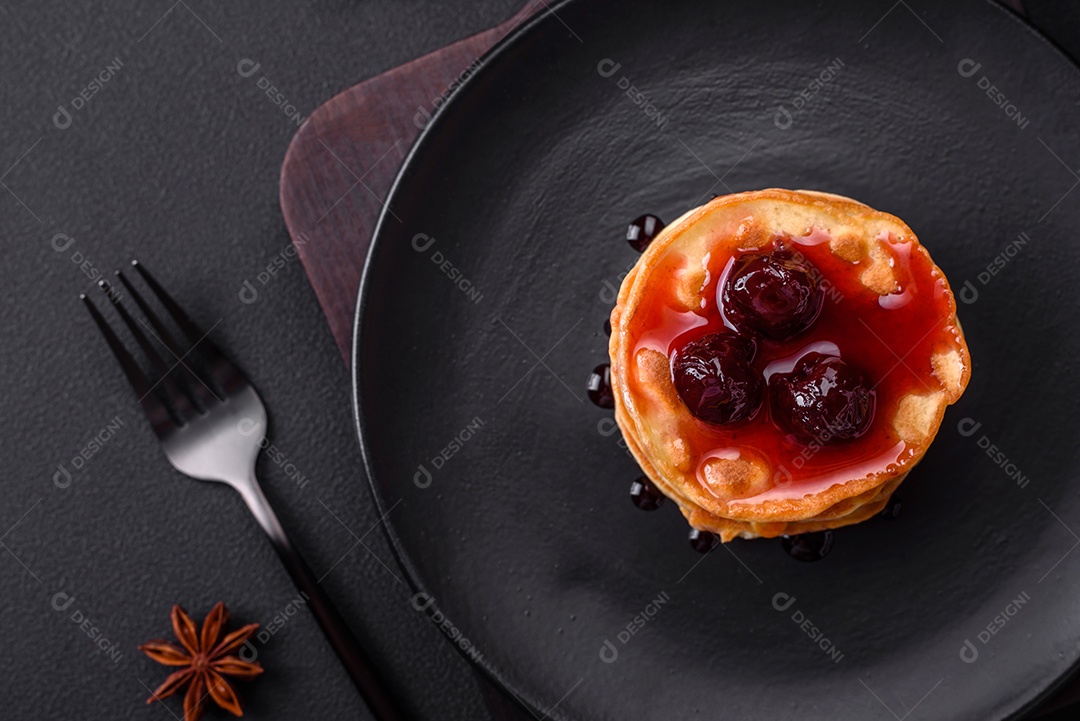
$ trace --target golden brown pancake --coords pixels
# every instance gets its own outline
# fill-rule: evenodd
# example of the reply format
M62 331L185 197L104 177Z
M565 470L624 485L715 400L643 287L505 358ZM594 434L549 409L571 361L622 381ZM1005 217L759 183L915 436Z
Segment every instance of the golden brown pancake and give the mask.
M633 454L652 483L678 505L692 527L717 534L723 540L797 534L858 523L876 514L925 453L939 429L946 407L959 399L969 380L971 363L948 282L910 228L899 219L844 197L819 192L772 189L721 196L684 214L656 236L622 284L611 318L611 380L615 398L615 418ZM778 248L798 256L809 268L824 297L819 314L807 330L780 341L754 336L757 349L752 368L765 380L764 400L752 418L728 424L708 422L696 416L681 398L673 375L672 358L687 342L708 332L755 334L734 326L720 291L739 260ZM796 437L783 423L786 409L774 407L772 376L781 378L810 353L835 355L859 367L875 398L871 421L861 436L852 439Z

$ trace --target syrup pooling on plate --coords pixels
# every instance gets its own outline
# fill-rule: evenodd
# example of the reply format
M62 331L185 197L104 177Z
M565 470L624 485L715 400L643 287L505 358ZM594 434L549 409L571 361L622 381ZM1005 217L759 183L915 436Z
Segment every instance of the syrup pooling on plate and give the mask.
M706 554L710 552L719 542L718 537L714 534L710 532L692 528L688 535L688 540L692 548L699 553Z
M834 534L832 530L822 531L791 536L784 536L781 543L785 551L794 559L805 562L813 562L823 559L832 549Z
M645 214L632 221L628 226L626 236L627 241L637 252L643 252L665 226L660 218L651 214Z
M665 226L662 220L657 216L650 214L645 214L637 218L627 225L626 241L638 252L643 252ZM591 401L601 408L610 409L614 407L614 400L610 380L610 364L603 364L596 367L589 377L587 383L587 393ZM606 318L603 326L605 335L610 337L612 331L609 318Z
M847 438L814 439L784 431L765 401L755 416L736 424L721 426L679 413L679 435L688 445L702 488L710 490L702 467L711 458L755 458L776 469L768 489L732 502L756 503L768 499L799 498L858 476L875 474L907 461L916 451L901 439L892 424L900 400L908 394L926 395L941 387L928 360L937 348L950 347L958 331L945 320L953 313L946 287L926 253L918 252L886 235L875 240L897 283L884 297L859 281L872 261L849 262L833 254L828 233L815 228L804 236L776 238L777 245L744 249L731 256L707 259L699 306L691 312L672 286L640 307L635 322L635 354L648 347L672 357L688 343L709 334L736 330L738 325L726 316L721 297L730 273L747 264L746 255L781 251L808 265L822 295L821 306L809 326L775 334L783 340L757 336L758 350L751 365L766 381L775 373L790 373L806 354L827 352L858 371L874 397L872 417L862 419ZM692 270L689 260L674 252L663 258L656 272L677 277Z
M610 376L610 363L605 363L596 367L589 376L587 383L587 394L592 402L599 407L609 409L614 408L614 399Z
M632 483L630 489L630 494L633 504L638 508L645 511L652 511L657 509L662 506L666 498L652 483L646 476L641 476Z
M902 505L901 500L893 496L883 510L878 513L879 517L885 518L890 520L894 520L900 517L902 509Z

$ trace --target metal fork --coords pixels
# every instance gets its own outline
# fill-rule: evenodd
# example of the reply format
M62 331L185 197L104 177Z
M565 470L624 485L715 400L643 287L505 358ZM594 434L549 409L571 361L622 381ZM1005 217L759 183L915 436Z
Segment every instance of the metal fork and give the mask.
M368 706L378 721L401 721L404 717L360 648L360 643L288 538L255 476L256 459L264 440L267 417L263 402L242 372L228 360L140 263L131 263L187 339L188 348L185 352L126 276L117 270L117 277L150 324L136 322L107 281L99 282L153 369L157 380L152 383L86 294L80 296L130 382L169 462L180 472L199 480L223 482L238 491L269 539L298 588L307 596L307 603ZM145 332L152 334L177 359L169 368Z

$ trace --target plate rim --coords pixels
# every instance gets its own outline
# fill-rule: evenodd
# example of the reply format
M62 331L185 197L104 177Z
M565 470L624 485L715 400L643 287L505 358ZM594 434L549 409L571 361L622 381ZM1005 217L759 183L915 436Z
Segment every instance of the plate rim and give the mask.
M476 69L454 87L418 135L402 161L389 190L375 226L361 275L353 321L353 329L350 347L350 365L354 427L362 456L364 475L381 519L380 523L396 560L414 596L421 593L427 594L431 602L423 611L428 617L437 612L450 619L439 607L438 599L430 593L408 555L398 535L386 517L390 510L373 474L371 450L366 439L366 424L358 381L361 372L359 350L362 320L369 302L372 270L376 256L386 243L380 241L388 221L392 202L413 166L416 157L428 143L429 136L441 128L449 109L460 104L461 89L475 85L475 78L489 71L492 61L536 27L548 21L550 16L565 7L586 0L559 0L551 4L544 4L546 9L529 16L476 59ZM508 692L534 715L538 713L554 718L555 708L546 713L531 695L508 681L490 662L487 655L481 653L479 660L473 658L443 632L450 646L474 669L478 669L494 684Z

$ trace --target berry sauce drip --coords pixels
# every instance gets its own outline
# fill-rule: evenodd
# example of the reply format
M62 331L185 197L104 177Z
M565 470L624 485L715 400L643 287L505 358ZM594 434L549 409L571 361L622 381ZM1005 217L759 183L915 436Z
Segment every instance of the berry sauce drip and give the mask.
M631 500L637 508L646 511L654 511L664 504L665 497L649 480L647 477L642 476L636 480L631 484L630 491Z
M814 562L822 559L830 552L833 542L833 530L823 531L782 537L782 545L784 549L792 558L804 562Z
M614 408L614 397L610 379L610 364L605 363L598 366L591 372L587 384L587 395L593 403L602 408L610 409Z
M690 544L693 549L699 553L705 554L712 550L719 542L718 537L713 533L692 528L689 533L688 538Z
M626 240L637 252L643 252L665 226L662 220L655 215L645 214L632 221L627 228Z
M888 502L886 506L878 515L881 517L891 520L899 518L902 510L902 505L900 500L894 496Z
M891 425L900 400L908 394L924 395L941 387L929 361L936 349L955 347L956 327L946 321L956 310L944 281L927 254L884 234L876 240L898 284L893 293L881 297L858 280L867 264L852 263L832 254L828 233L816 228L802 236L777 238L771 245L732 254L717 253L701 261L706 272L700 307L687 311L679 298L676 283L667 284L638 309L629 332L639 339L634 353L648 347L671 358L673 385L689 413L679 421L679 435L697 466L698 481L710 492L701 470L705 458L746 458L777 470L768 489L738 501L753 504L768 500L803 497L860 475L883 472L912 458L916 450L901 440ZM679 253L669 253L651 270L657 277L677 277L690 269L690 261ZM752 338L757 349L748 355L739 352L736 342L718 340L733 335ZM734 400L729 410L719 411L709 392ZM789 315L772 317L770 311L785 307ZM794 287L771 288L769 278ZM756 408L757 382L765 384Z

